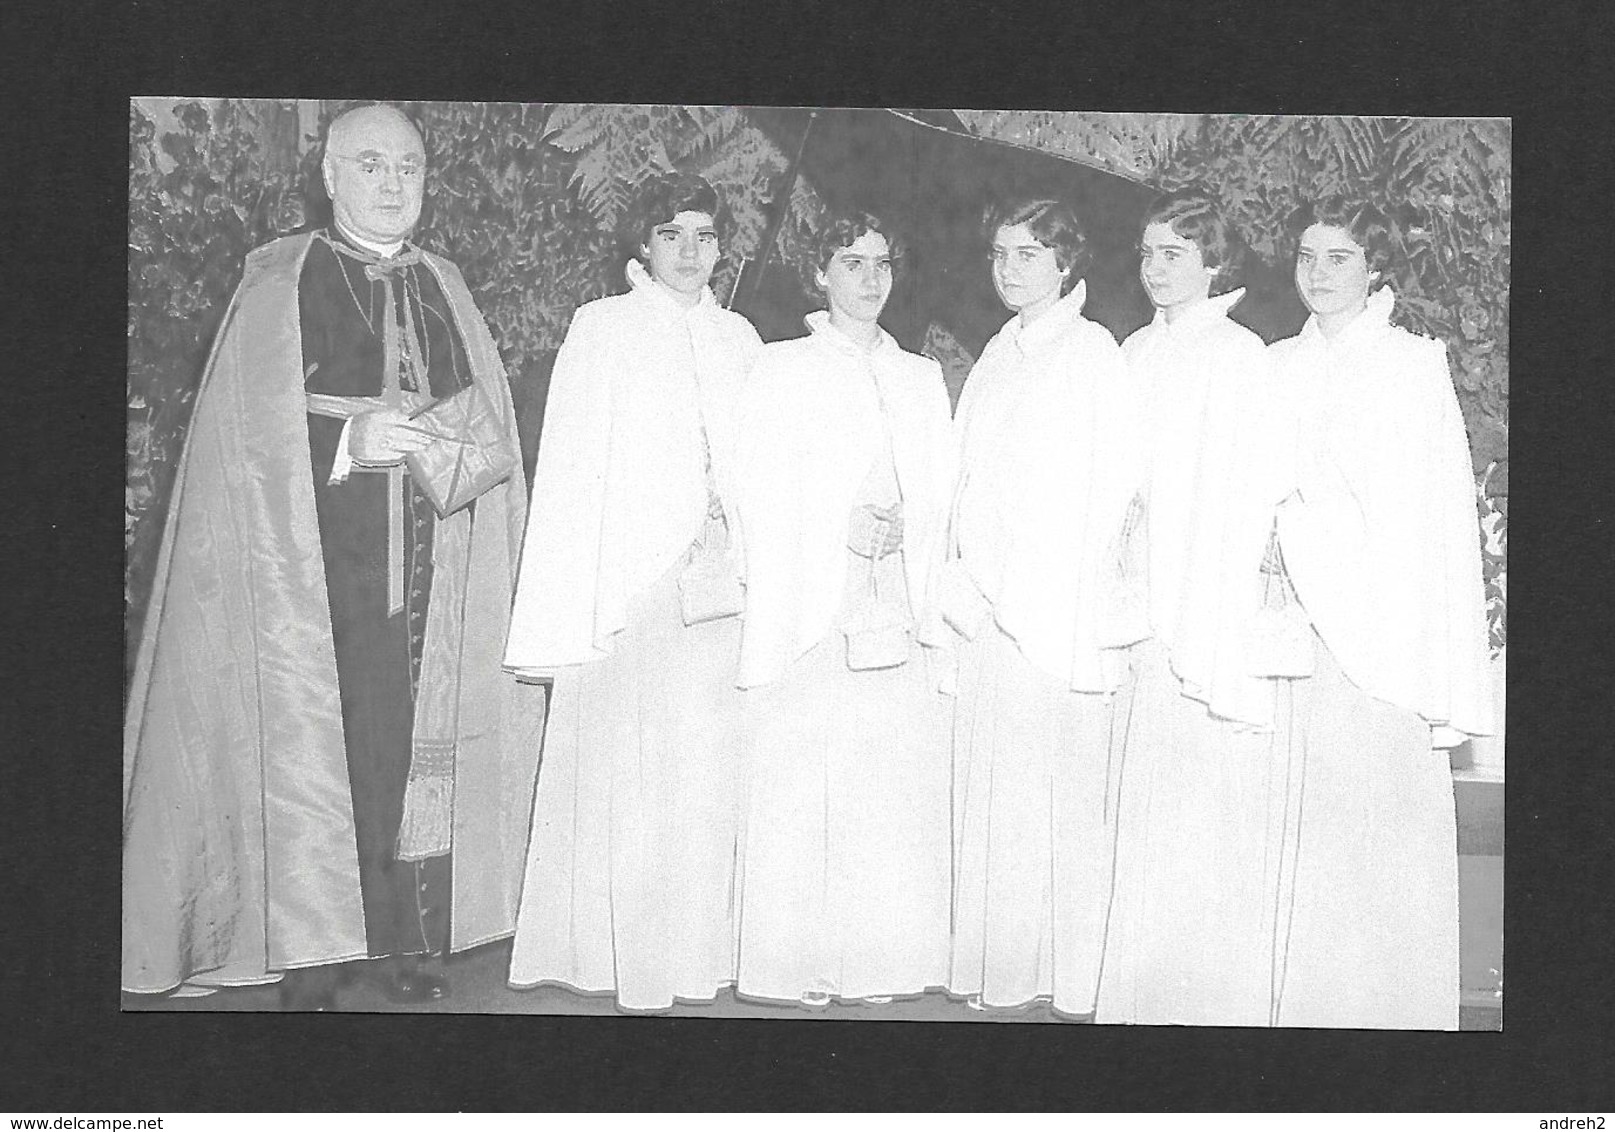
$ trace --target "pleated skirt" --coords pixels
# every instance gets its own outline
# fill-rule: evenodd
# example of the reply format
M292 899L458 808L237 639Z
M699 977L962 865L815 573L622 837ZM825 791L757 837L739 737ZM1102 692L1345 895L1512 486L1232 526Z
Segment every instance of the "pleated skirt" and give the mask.
M859 671L848 669L845 637L838 628L792 665L781 681L745 692L744 733L747 796L739 878L739 992L747 997L783 1001L866 998L920 994L945 983L949 924L949 761L946 699L931 690L920 645L911 645L908 662L893 668ZM867 561L852 559L846 592L854 594L868 569ZM899 572L882 582L884 592L897 592L903 583ZM898 555L882 561L882 570L900 570Z
M955 869L949 991L991 1007L1013 1007L1045 1000L1061 1013L1080 1016L1093 1013L1110 891L1113 787L1112 728L1115 705L1128 703L1125 691L1115 698L1078 694L1029 663L1011 638L991 623L975 640L962 645L954 735L953 837Z
M1322 641L1314 637L1315 669L1311 678L1280 681L1275 730L1267 735L1241 731L1180 694L1161 645L1148 641L1136 648L1137 680L1122 745L1114 881L1095 1021L1158 1024L1456 1029L1459 986L1456 835L1453 794L1447 757L1429 747L1429 728L1416 714L1372 698L1350 683Z
M614 992L619 1005L629 1010L664 1010L677 1000L709 1001L735 978L733 887L739 816L737 725L741 694L733 687L739 640L738 617L686 626L681 616L677 578L683 560L634 602L609 658L561 670L554 683L509 977L514 988L554 982L583 992Z

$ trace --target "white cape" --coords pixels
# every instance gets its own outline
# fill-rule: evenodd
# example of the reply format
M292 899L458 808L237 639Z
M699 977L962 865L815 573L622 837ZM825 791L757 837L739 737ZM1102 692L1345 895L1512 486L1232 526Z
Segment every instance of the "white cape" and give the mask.
M953 480L953 452L948 399L941 368L934 360L906 352L883 330L874 350L866 351L830 325L825 311L807 317L811 335L763 347L741 401L735 493L745 563L746 597L738 684L745 689L772 682L829 633L844 595L849 514L874 460L883 452L887 427L902 498L904 566L912 615L924 641L940 634L928 597L943 547L947 509Z
M1086 286L1082 283L1027 328L1015 317L988 342L964 386L955 423L961 446L959 483L953 509L953 535L962 569L989 604L999 626L1013 639L1029 662L1078 692L1109 693L1122 677L1121 659L1104 639L1105 580L1137 479L1140 458L1139 401L1119 347L1106 328L1081 316Z
M735 406L744 377L762 342L749 321L723 308L707 290L695 307L682 307L634 261L627 271L634 290L588 303L578 309L553 367L504 664L513 670L538 670L600 659L612 651L612 637L625 627L629 602L663 575L700 534L708 504L703 423L720 496L731 497Z
M1260 566L1273 521L1273 507L1288 488L1276 466L1287 427L1269 376L1269 357L1259 337L1227 316L1245 292L1241 289L1207 299L1168 324L1163 313L1129 337L1123 347L1133 374L1147 396L1148 467L1145 474L1147 566L1151 631L1166 649L1183 694L1207 704L1219 716L1265 731L1272 724L1274 689L1270 679L1248 675L1241 633L1258 611L1262 596Z
M1417 713L1434 727L1437 746L1456 745L1466 735L1489 735L1494 725L1476 501L1470 452L1443 345L1389 325L1394 297L1387 286L1370 298L1368 308L1330 341L1310 318L1300 334L1271 346L1274 374L1289 395L1295 494L1284 500L1278 512L1280 543L1300 600L1347 677L1366 693Z

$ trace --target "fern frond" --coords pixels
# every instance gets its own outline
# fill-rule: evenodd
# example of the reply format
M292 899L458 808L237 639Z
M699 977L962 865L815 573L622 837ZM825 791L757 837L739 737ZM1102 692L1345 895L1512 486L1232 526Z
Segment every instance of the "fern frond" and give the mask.
M593 146L611 129L620 108L609 104L557 104L551 111L546 122L545 141L566 153L577 153Z
M753 128L742 110L728 106L690 106L684 108L687 126L669 146L680 163L705 161L740 131Z

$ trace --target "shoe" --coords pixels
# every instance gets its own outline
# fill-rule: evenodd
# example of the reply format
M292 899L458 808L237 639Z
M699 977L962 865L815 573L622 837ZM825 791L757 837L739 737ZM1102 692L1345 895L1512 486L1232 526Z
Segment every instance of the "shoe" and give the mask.
M419 1005L444 999L450 994L450 986L445 976L417 968L409 969L393 969L379 974L376 981L385 996L392 1002L399 1005Z
M885 1005L894 1002L894 996L884 995L880 996L864 996L861 1001L870 1005Z
M806 991L800 997L801 1004L807 1008L816 1009L828 1006L832 998L831 993L820 991Z

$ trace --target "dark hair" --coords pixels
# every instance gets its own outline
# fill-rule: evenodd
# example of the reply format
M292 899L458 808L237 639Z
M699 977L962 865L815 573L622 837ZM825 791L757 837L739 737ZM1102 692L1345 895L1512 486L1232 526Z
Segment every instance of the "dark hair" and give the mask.
M1370 273L1390 274L1395 253L1396 235L1390 219L1372 204L1339 194L1330 194L1303 204L1291 216L1287 225L1293 250L1308 227L1319 224L1342 229L1364 249L1367 268Z
M1062 284L1062 293L1068 292L1086 273L1092 263L1092 253L1088 238L1071 207L1063 202L1052 199L1020 199L989 206L985 217L984 234L989 245L1001 228L1024 224L1037 241L1054 251L1058 269L1070 272Z
M886 238L892 263L894 280L902 270L908 251L906 242L884 222L868 212L856 211L848 213L832 214L816 233L805 250L812 257L798 264L798 271L804 287L812 297L821 295L816 279L817 273L825 269L837 252L848 247L865 234L873 232Z
M628 255L639 258L657 226L668 222L681 212L692 211L711 215L721 240L726 239L729 215L717 190L704 178L694 173L668 172L649 176L637 186L622 218L618 237Z
M1140 232L1153 223L1166 223L1176 235L1193 241L1199 249L1206 267L1214 269L1234 266L1239 256L1241 242L1235 229L1228 222L1223 212L1220 200L1207 188L1193 186L1162 194L1151 203L1140 224Z

